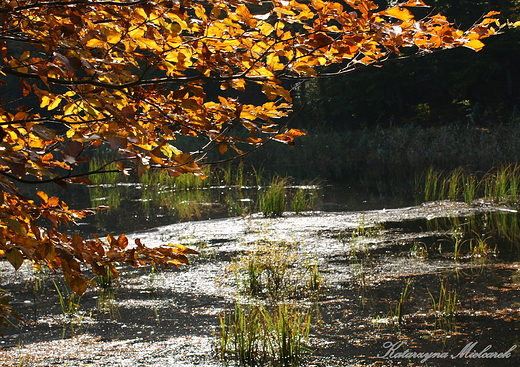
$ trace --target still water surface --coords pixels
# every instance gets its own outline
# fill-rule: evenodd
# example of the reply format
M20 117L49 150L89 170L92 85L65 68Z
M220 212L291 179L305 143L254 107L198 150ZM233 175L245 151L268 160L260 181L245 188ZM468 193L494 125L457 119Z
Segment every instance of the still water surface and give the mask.
M79 227L70 230L87 235L94 233L102 234L109 233L137 232L168 224L194 220L211 219L248 215L258 212L258 197L260 192L266 189L260 187L214 186L201 188L177 190L165 187L147 187L143 185L122 183L114 185L103 185L75 188L73 192L67 195L71 198L67 201L73 208L96 208L97 215L87 217L78 223ZM310 199L308 210L330 212L357 211L397 208L416 204L418 200L412 195L401 197L383 197L365 190L345 185L335 184L326 184L318 186L291 186L287 188L288 201L297 189L304 189Z

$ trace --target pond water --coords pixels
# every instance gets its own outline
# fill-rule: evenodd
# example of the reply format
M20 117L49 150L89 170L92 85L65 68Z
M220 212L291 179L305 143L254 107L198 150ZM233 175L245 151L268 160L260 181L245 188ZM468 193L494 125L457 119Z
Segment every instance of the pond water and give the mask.
M286 212L282 218L266 218L256 212L258 188L231 190L225 187L199 188L176 203L200 208L183 216L178 208L165 202L160 206L137 185L119 185L119 202L106 190L81 194L86 206L118 204L81 224L83 234L95 230L118 232L124 231L152 246L167 243L181 243L199 250L201 256L193 257L191 265L178 269L142 269L120 268L120 280L97 284L80 301L72 297L56 275L43 270L36 272L27 264L16 273L5 263L1 264L2 288L10 292L15 306L25 318L25 324L6 329L1 341L0 364L8 366L220 366L239 365L232 351L222 356L222 316L232 315L244 304L249 312L259 305L267 310L285 303L310 316L311 324L309 338L303 341L310 352L286 363L297 366L496 366L518 366L520 359L520 220L516 209L476 202L468 204L443 201L416 205L413 197L392 200L363 194L349 187L333 186L309 187L307 191L315 194L314 211ZM258 352L246 365L280 365L277 358ZM252 278L251 265L255 262L263 263L256 278ZM243 210L239 216L231 210Z
M82 234L99 233L125 233L129 231L140 231L177 222L195 220L214 219L251 214L258 212L259 193L265 191L266 187L250 186L239 187L235 186L212 186L178 190L171 188L146 187L141 184L123 183L77 188L79 192L69 195L69 205L75 208L99 208L95 216L85 217L74 230ZM330 184L291 186L287 187L287 196L291 197L299 189L304 191L313 198L310 207L315 211L359 211L401 207L415 204L419 200L412 195L395 197L382 197L361 188L356 188L348 185Z

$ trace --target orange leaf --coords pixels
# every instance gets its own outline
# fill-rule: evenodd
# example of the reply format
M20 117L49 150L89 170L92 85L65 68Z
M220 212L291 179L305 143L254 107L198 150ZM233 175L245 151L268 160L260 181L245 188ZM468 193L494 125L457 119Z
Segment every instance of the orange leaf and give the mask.
M284 134L278 134L273 137L273 140L279 141L290 145L294 145L294 138L286 135Z
M42 191L38 191L37 194L42 200L42 201L44 204L48 202L48 197L47 193L46 193Z
M473 49L476 52L480 51L485 45L484 43L477 39L474 39L469 42L464 44L463 46L469 48Z
M306 134L306 133L298 129L290 129L290 130L285 133L285 134L293 137L300 136L305 136Z
M497 15L501 14L500 13L499 11L491 11L487 13L484 17L491 17Z
M198 255L200 253L197 251L192 249L181 244L177 244L175 245L170 243L167 245L177 249L179 253L186 254L194 254Z
M223 143L219 145L219 150L220 154L223 154L227 152L228 150L228 145Z
M123 249L127 247L129 242L128 239L125 234L121 234L118 238L117 240L118 246L119 248Z
M414 16L408 9L400 7L394 7L381 12L381 14L385 14L393 17L403 21L407 21L414 18Z
M246 141L252 144L256 144L255 145L262 143L263 139L261 138L248 137L246 140L248 140Z

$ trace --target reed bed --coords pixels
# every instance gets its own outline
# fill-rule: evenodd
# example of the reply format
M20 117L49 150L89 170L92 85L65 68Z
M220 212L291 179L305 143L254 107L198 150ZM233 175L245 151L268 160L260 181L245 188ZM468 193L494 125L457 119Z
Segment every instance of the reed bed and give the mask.
M465 171L463 168L459 167L446 174L440 170L436 170L431 167L423 174L424 177L422 187L416 188L417 191L423 193L424 200L428 201L437 200L446 200L457 201L461 200L468 203L480 198L501 204L514 205L518 204L520 192L520 165L513 163L499 166L490 170L484 174L479 176L474 173ZM421 182L420 179L415 182Z

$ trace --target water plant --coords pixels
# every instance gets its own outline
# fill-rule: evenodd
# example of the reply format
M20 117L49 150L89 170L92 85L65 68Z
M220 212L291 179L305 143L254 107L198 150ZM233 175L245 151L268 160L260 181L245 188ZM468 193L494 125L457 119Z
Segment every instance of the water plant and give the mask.
M443 279L440 279L439 284L439 291L437 299L428 289L428 293L429 293L433 311L438 315L456 315L458 308L458 298L456 290L452 290L447 280Z
M478 182L477 178L474 174L471 174L467 175L463 175L462 177L462 181L463 189L462 187L463 194L463 198L464 202L468 203L468 204L472 202L476 197L477 192L478 188Z
M116 297L116 291L114 287L116 282L116 278L110 269L106 266L104 275L99 275L94 278L94 282L98 290L97 302L97 306L99 310L107 314L114 319L119 317L120 315L119 309L115 301Z
M461 255L462 247L462 246L465 242L464 238L465 236L464 232L460 230L460 227L455 227L452 232L450 237L453 244L453 257L455 261L457 261Z
M286 201L286 187L288 183L288 179L274 176L271 180L268 188L259 194L259 208L262 213L267 217L273 217L282 216L285 209Z
M492 237L490 236L484 237L479 233L474 231L472 236L469 240L469 253L473 262L475 262L483 264L491 253L495 252L496 248L491 248L489 241Z
M307 346L309 338L312 321L311 312L307 310L303 310L293 305L282 303L274 307L274 311L268 312L266 308L262 309L263 317L267 332L269 336L268 341L272 353L279 364L285 366L291 366L298 362L305 353L309 353L310 349Z
M425 260L428 256L428 249L425 243L423 242L414 242L412 246L409 251L409 253L412 258L420 259Z
M308 201L307 199L307 195L304 189L300 188L298 188L292 198L291 203L291 210L296 213L299 213L307 209L307 205Z
M462 179L464 175L462 168L457 168L451 172L447 179L447 183L443 186L447 186L447 195L448 199L454 201L458 200L461 191Z
M395 320L396 323L400 325L402 324L404 315L404 307L408 298L410 294L410 286L412 279L410 278L406 280L405 285L402 290L395 306L394 307L390 306L389 318Z
M425 200L441 200L448 199L454 201L461 199L470 204L475 198L480 197L497 202L511 205L517 203L520 192L520 166L517 164L510 164L497 167L490 170L479 179L475 173L467 173L460 167L453 170L445 176L442 171L438 171L431 167L426 171L423 189Z
M252 250L247 252L233 262L231 269L234 273L239 293L241 296L267 299L271 302L297 298L315 298L321 287L321 276L317 260L310 258L300 261L301 255L297 251L299 244L295 242L279 241L258 241Z
M89 171L92 172L102 171L105 173L90 175L89 178L93 185L108 184L114 185L120 182L125 180L123 176L119 171L114 161L107 157L105 157L98 155L94 155L89 162Z
M376 236L379 234L383 227L381 223L376 223L372 225L367 225L364 214L362 214L357 224L356 228L352 231L351 236L351 241L358 242L362 241L367 238Z
M456 322L456 317L458 310L458 294L456 290L452 289L450 285L446 279L439 279L439 289L437 298L428 288L428 293L430 297L431 306L436 318L436 324L442 328L446 328L450 330L454 329Z
M315 180L308 185L298 187L292 196L290 200L291 204L290 204L292 212L299 213L306 210L311 210L314 208L314 204L317 197L317 188L319 187L319 183Z
M360 251L358 246L353 246L350 248L349 257L350 267L352 270L354 277L354 279L363 291L366 287L366 281L367 271L365 265L369 258L367 252L368 251ZM361 256L358 254L364 254Z
M441 173L434 170L431 166L427 171L425 176L424 191L424 198L426 201L435 200L439 199L440 194L442 185L441 178Z
M316 260L310 260L312 261L307 261L305 266L308 272L308 287L311 291L313 295L317 295L321 291L323 283L323 279L320 271L318 261Z
M309 352L308 343L312 319L310 312L289 304L281 303L271 307L267 307L260 304L247 304L237 303L233 312L220 314L220 323L219 346L221 356L224 360L235 358L248 365L255 365L262 362L271 361L280 365L287 366L293 365L301 359L303 355Z
M63 315L68 316L74 315L79 311L81 301L81 297L72 291L68 286L64 285L60 286L57 282L53 280L54 287L58 295L61 308Z

